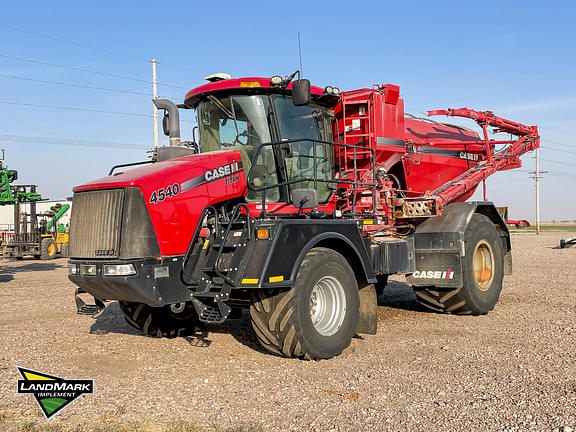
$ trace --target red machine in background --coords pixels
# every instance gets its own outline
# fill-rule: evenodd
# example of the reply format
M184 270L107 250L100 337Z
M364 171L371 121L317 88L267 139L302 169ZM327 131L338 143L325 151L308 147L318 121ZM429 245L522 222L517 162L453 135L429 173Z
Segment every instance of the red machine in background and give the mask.
M538 128L505 120L491 113L466 109L431 111L427 114L471 118L481 127L482 135L465 128L405 114L398 86L386 85L340 93L336 87L315 87L293 75L285 77L232 79L221 75L209 76L209 83L190 91L178 107L168 100L154 100L156 106L166 112L163 124L172 146L159 148L149 165L110 175L75 188L71 227L69 279L96 298L96 307L88 309L80 302L80 311L98 311L106 300L118 300L129 324L152 336L177 336L192 330L198 322L220 323L229 318L232 308L249 308L254 329L263 347L276 354L308 358L329 358L342 352L356 332L376 332L376 295L382 291L390 274L405 273L422 305L441 312L478 315L487 313L497 303L504 274L511 272L511 249L507 225L491 202L465 202L483 180L495 172L520 166L520 155L539 146ZM196 109L200 142L181 142L178 109ZM489 139L488 128L514 136L503 140Z

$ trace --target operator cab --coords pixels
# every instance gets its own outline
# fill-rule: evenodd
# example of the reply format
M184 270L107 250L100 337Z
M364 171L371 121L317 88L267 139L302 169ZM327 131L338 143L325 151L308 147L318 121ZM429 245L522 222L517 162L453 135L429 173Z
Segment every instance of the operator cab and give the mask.
M257 188L268 187L288 182L295 183L266 189L266 201L270 203L285 202L291 204L294 189L314 188L313 178L327 181L334 178L334 160L332 148L323 141L333 141L332 116L330 109L339 99L333 95L327 95L321 88L308 86L303 93L297 84L303 80L273 86L270 79L262 78L237 79L219 80L193 90L186 95L185 107L196 109L199 133L199 151L203 153L224 150L235 150L240 153L246 176L252 168L251 186ZM326 182L319 181L316 186L318 202L327 202L331 192ZM249 190L246 198L249 203L262 201L262 192ZM283 143L274 145L264 145L258 153L259 146L268 143Z

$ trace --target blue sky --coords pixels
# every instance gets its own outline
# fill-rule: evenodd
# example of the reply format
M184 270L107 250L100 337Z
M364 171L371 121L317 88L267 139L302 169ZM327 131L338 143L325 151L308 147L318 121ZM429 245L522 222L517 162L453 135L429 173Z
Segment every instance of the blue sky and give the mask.
M5 2L0 23L0 101L133 113L138 116L40 108L0 103L0 147L5 148L8 166L19 170L21 182L39 184L42 193L53 200L71 195L72 186L106 174L111 165L144 159L153 142L150 94L151 58L158 59L159 94L181 102L186 90L203 83L203 77L213 72L227 72L235 76L268 76L289 73L298 68L297 31L301 31L304 73L315 85L335 85L344 90L371 86L375 83L398 83L407 111L416 114L430 109L466 107L493 112L516 121L540 126L542 139L541 168L548 171L541 185L543 220L576 219L576 72L576 7L573 2L508 1L499 3L455 2L246 2L40 2ZM511 217L534 219L534 182L527 176L534 167L533 154L525 155L523 169L495 175L488 182L488 199L510 207ZM126 143L134 148L111 148L89 143L85 146L48 143L45 137L79 141ZM88 73L13 59L17 57L133 78L129 79ZM43 83L30 80L53 81L139 93L122 93ZM37 137L38 143L22 138L17 142L4 136ZM192 123L183 123L183 137L189 137ZM190 112L183 119L192 120Z

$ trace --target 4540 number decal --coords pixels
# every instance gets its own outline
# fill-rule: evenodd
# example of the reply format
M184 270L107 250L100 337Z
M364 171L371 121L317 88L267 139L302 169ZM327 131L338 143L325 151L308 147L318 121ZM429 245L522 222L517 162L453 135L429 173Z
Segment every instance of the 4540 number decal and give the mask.
M173 184L168 186L164 188L161 188L153 192L150 198L150 203L155 204L169 198L177 196L181 192L180 186L177 182Z
M219 180L224 180L224 185L229 185L239 181L239 173L243 171L242 161L234 161L219 167L205 170L203 174L188 180L180 184L176 183L160 189L153 191L150 197L149 202L153 204L159 203L169 198L175 197L181 193L185 193L197 187L203 186Z

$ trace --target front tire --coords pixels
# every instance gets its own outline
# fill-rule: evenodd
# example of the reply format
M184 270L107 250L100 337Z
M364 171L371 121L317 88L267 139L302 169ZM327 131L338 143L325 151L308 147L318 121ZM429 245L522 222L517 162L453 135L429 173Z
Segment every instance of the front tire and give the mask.
M42 260L50 260L55 258L57 253L57 249L56 242L51 238L43 238L41 242L40 249L40 254L39 258Z
M462 260L463 287L454 289L445 289L437 287L414 287L414 291L421 305L436 312L464 315L483 315L492 310L498 301L501 290L504 273L504 246L497 229L489 218L480 214L474 214L464 234L465 250L465 255Z
M172 308L168 306L157 308L140 303L125 302L119 301L120 308L123 313L128 324L150 337L161 337L172 338L190 335L199 327L199 322L197 313L192 303L186 303Z
M359 317L359 299L358 286L353 270L343 256L330 249L318 247L308 252L302 262L293 287L288 289L255 290L252 294L252 303L250 309L253 328L262 346L272 353L287 357L299 357L309 359L328 359L340 354L350 343L355 333Z

